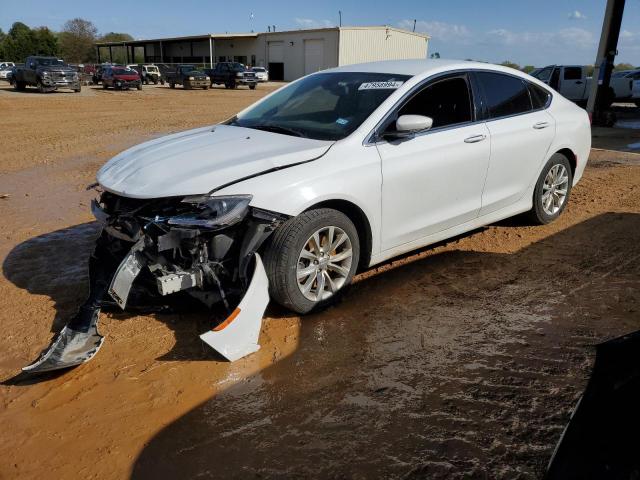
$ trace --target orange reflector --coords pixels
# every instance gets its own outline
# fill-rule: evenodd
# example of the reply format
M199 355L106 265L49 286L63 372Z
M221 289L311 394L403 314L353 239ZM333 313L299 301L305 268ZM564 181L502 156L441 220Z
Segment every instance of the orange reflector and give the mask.
M236 308L224 321L214 328L213 327L213 331L220 331L227 327L240 313L241 312L240 308Z

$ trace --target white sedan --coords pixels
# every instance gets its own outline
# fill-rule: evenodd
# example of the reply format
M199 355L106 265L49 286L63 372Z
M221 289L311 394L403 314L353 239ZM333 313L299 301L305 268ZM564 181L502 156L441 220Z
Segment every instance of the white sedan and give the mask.
M259 82L267 82L269 79L268 71L263 67L254 67L250 69L255 73L255 75Z
M114 157L97 174L100 196L93 204L94 215L105 225L91 261L91 295L44 357L26 369L35 371L82 363L95 353L103 338L97 333L97 311L107 301L124 308L152 304L181 291L209 306L227 309L229 316L200 337L231 361L256 350L262 313L270 299L298 313L306 313L335 301L352 280L355 273L399 255L524 212L533 223L544 224L555 220L565 210L572 188L582 176L590 150L591 135L588 114L538 80L513 69L480 63L437 60L409 60L350 65L309 75L279 89L222 124L179 133L138 145Z

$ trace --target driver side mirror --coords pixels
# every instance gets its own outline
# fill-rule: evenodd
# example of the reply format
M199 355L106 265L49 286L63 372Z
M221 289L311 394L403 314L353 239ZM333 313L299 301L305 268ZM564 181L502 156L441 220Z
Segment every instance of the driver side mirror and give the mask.
M421 115L401 115L396 121L396 127L395 131L388 131L383 134L384 137L397 139L413 137L417 133L429 130L433 124L433 118Z

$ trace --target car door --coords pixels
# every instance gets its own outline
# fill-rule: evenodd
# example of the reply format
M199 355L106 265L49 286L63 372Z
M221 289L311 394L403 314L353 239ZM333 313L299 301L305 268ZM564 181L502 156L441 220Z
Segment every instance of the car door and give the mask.
M425 115L433 119L433 128L406 138L395 139L383 137L377 144L382 166L382 218L381 241L383 250L411 242L474 219L478 214L481 204L481 195L489 160L489 133L483 122L477 122L472 90L468 75L463 73L436 79L419 88L392 113L385 129L386 135L392 135L395 128L395 121L399 116L409 114Z
M503 73L482 71L473 74L483 95L483 108L487 120L486 124L490 134L491 157L482 200L481 216L509 206L521 199L538 174L555 134L555 119L545 110L550 102L550 92L519 77ZM535 101L535 109L532 97Z
M572 101L579 101L585 99L585 78L583 74L583 67L579 66L563 67L563 69L560 90L561 94Z

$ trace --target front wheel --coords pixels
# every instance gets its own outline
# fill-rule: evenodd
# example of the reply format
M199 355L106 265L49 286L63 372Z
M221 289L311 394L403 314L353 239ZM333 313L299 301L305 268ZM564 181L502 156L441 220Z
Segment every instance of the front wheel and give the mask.
M359 238L355 226L347 216L336 210L324 208L308 211L290 219L278 228L271 238L265 252L265 267L269 280L271 298L280 304L298 313L306 313L333 303L351 282L357 268L360 254Z
M566 207L571 190L573 178L570 164L567 158L563 154L556 153L549 160L543 169L537 182L534 190L533 199L533 207L529 214L530 219L537 224L547 224L558 218Z
M141 84L137 84L136 88L138 89L136 90L142 90L142 84L140 83Z
M169 86L172 90L173 89L175 88L175 83L171 82L170 81Z
M256 85L254 84L250 84L249 87L251 90L255 90L256 89Z

